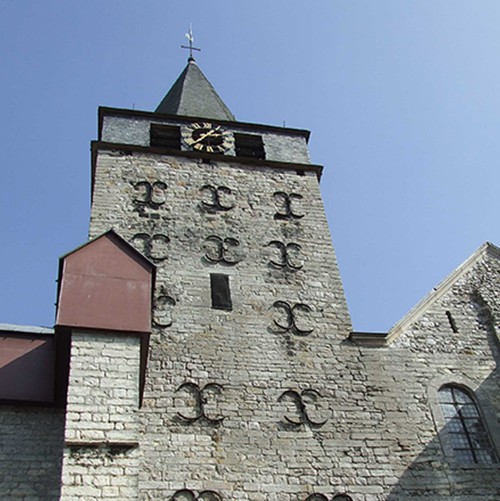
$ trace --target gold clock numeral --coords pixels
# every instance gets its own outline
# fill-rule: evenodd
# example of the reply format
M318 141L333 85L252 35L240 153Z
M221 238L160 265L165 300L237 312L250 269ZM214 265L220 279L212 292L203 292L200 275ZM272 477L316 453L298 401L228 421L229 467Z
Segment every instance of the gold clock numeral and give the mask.
M186 144L194 150L199 152L216 153L220 153L224 154L231 146L231 140L232 138L230 132L225 130L223 126L210 123L211 122L195 122L186 127L186 130L182 133Z

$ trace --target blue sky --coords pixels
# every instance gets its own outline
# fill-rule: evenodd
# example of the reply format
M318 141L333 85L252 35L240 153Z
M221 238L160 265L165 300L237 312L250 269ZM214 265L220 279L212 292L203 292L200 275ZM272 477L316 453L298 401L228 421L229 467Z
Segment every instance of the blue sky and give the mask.
M486 240L500 245L499 213L500 105L500 1L432 0L346 0L200 1L36 0L0 0L0 111L2 189L0 193L1 269L0 322L40 325L53 325L58 257L86 241L89 214L90 140L96 138L98 105L153 110L185 66L187 54L179 48L191 21L197 45L203 48L196 61L237 118L244 121L311 129L311 161L325 166L321 187L354 325L356 330L385 331Z

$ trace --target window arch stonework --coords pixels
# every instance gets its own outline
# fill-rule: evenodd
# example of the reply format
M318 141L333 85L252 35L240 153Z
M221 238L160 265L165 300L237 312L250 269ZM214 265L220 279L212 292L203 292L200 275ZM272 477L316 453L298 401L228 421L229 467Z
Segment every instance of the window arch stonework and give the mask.
M457 385L448 384L441 387L438 392L438 399L445 424L445 432L451 445L455 457L459 463L493 464L498 461L483 418L471 392Z
M498 448L500 441L500 430L496 422L495 415L488 401L488 395L484 394L479 384L476 393L469 388L477 386L473 382L461 377L455 377L453 383L447 378L441 377L433 380L428 389L428 396L434 422L441 447L446 458L451 462L461 467L499 466Z

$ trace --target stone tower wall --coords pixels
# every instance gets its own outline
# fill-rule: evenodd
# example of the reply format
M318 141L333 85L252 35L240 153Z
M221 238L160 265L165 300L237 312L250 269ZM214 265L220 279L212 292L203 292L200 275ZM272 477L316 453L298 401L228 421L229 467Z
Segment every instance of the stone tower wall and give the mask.
M310 166L305 132L250 124L224 123L231 132L260 135L267 159L238 158L234 142L224 157L193 152L184 137L177 152L157 145L150 149L150 122L179 127L178 133L187 131L189 118L116 110L102 117L101 143L96 143L90 238L113 229L157 265L155 305L141 407L141 339L135 335L105 332L72 332L67 410L3 405L0 411L0 500L89 501L108 500L179 501L497 501L500 497L500 461L489 464L458 463L451 448L437 396L442 385L453 384L470 392L489 431L494 450L500 453L500 324L500 251L488 248L444 286L438 288L386 336L353 332L319 190L316 166Z
M139 153L99 152L91 224L91 237L112 227L157 263L157 323L151 342L142 418L140 493L147 499L163 499L182 489L215 491L225 498L258 500L300 496L331 484L331 470L339 465L337 448L352 450L352 444L338 436L335 416L339 405L348 406L347 391L338 393L338 381L349 381L350 390L358 394L357 382L362 377L356 348L348 356L339 353L351 327L315 174L275 168L247 166L234 162L211 162ZM230 312L211 308L210 273L228 274L233 308ZM226 258L238 264L211 263L204 255L217 256L209 236L238 239L239 245L228 245ZM226 211L212 211L201 204L213 202L206 185L229 188L232 194L221 196L222 205L235 207ZM291 248L289 260L299 270L285 270L268 262L280 263L282 256L277 242L302 246L297 254ZM282 197L275 192L294 193L304 197L292 199L292 210L302 218L276 219L275 214L285 212ZM154 194L158 209L142 202L148 198L138 182L164 182L166 186ZM298 307L294 310L296 325L287 332L274 324L289 325L285 307L272 306L278 300L292 307L301 302L311 308ZM205 399L204 416L192 420L201 414L195 403L200 391ZM307 402L307 417L299 411L299 398ZM341 475L338 488L342 490L347 482ZM354 476L349 463L345 465L350 479ZM156 237L148 244L142 234Z
M473 285L460 284L409 326L390 346L376 348L350 342L351 326L315 174L291 169L185 157L103 149L98 152L90 233L92 238L112 227L157 264L156 302L143 405L140 411L138 497L147 500L174 499L217 499L303 501L313 493L325 495L314 500L332 499L335 494L348 493L354 501L391 501L413 499L494 501L498 496L498 466L453 465L443 451L436 419L436 391L446 378L468 381L482 406L497 414L498 355L491 325L478 320L478 306L471 303ZM210 274L227 274L231 292L231 311L212 308ZM471 270L478 283L489 284L483 295L492 303L499 286L493 260L488 267ZM302 217L281 218L286 212L283 193L299 195L291 198L291 212ZM450 333L447 307L457 318L461 334ZM215 191L221 197L216 207Z

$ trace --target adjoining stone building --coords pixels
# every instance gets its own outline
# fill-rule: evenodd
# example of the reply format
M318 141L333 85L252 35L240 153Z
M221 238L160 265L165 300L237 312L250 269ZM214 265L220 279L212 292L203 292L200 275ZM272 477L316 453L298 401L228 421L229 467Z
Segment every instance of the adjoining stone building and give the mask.
M500 249L487 242L386 334L353 332L319 189L322 167L309 162L307 131L237 121L192 59L155 112L100 107L98 140L92 143L92 207L89 242L60 259L56 324L53 330L0 324L0 500L107 500L396 501L417 500L492 501L500 499L500 342Z

